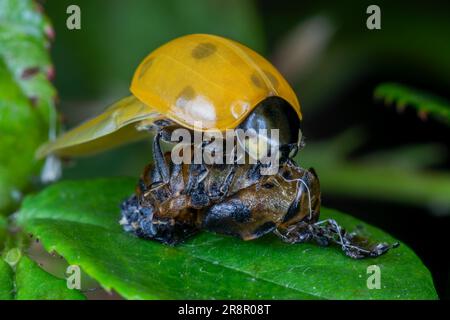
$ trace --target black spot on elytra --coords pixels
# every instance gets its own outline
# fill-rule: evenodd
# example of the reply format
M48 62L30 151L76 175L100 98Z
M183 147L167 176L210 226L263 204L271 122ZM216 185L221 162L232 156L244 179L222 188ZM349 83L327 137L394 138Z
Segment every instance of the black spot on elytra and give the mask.
M203 59L211 55L217 51L217 48L214 44L210 43L199 43L192 51L192 57L196 59Z
M263 82L259 75L256 72L252 74L251 79L252 83L257 87L259 88L263 88Z
M267 86L266 84L258 72L254 72L251 76L251 82L258 88L266 88ZM268 71L263 71L264 74L275 89L277 87L279 83L275 76L271 73Z
M277 79L273 74L268 71L264 71L264 73L269 80L275 88L279 85L279 83Z

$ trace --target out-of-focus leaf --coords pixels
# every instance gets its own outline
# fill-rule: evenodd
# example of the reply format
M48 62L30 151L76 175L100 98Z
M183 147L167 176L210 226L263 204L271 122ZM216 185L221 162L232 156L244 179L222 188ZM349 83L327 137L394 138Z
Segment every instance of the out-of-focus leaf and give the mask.
M39 267L36 263L26 256L23 256L20 260L16 267L15 274L15 282L16 292L15 299L22 300L82 300L86 298L77 289L68 289L65 280L56 278Z
M450 103L441 98L411 87L396 83L385 83L376 87L374 94L375 98L383 101L388 105L394 105L398 108L402 109L408 106L414 108L422 119L430 116L450 125Z
M10 300L14 298L14 288L13 271L11 268L0 256L0 300Z
M376 1L381 10L382 30L368 30L364 24L369 16L366 12L369 3L346 0L341 2L317 1L309 5L299 2L289 5L289 9L274 3L268 8L264 21L271 27L266 30L279 46L275 51L275 57L283 57L290 54L280 50L292 50L281 41L282 34L290 25L293 31L287 38L298 35L297 43L310 39L320 39L323 34L323 28L314 29L316 36L298 32L295 26L303 24L313 16L318 16L328 21L329 29L336 31L317 54L318 59L314 61L314 65L304 64L297 70L289 70L290 80L298 90L299 98L305 113L309 116L335 104L335 99L351 87L367 80L366 76L371 76L403 74L417 81L426 81L449 87L450 83L450 44L447 37L450 32L450 22L447 4L443 4L441 9L432 8L433 4L411 3L407 6L397 1ZM317 45L315 41L311 41L312 48Z
M48 139L48 135L50 119L54 117L53 101L55 96L55 91L47 77L53 73L48 51L48 35L51 30L49 23L36 6L35 2L28 0L17 1L13 0L0 0L0 212L7 210L20 197L23 190L29 184L31 176L36 173L39 164L34 158L34 152L40 144Z
M336 247L322 247L312 244L289 245L272 236L252 241L243 241L236 238L217 235L205 232L176 247L167 246L154 241L140 239L124 232L119 224L119 203L134 190L135 179L101 179L86 181L66 181L51 186L39 194L26 199L17 219L26 231L38 236L47 250L59 252L70 264L77 264L106 288L115 290L126 298L207 299L366 299L437 299L430 274L416 255L405 244L376 259L353 260L347 257ZM334 218L351 230L360 224L371 238L392 243L396 240L387 234L354 218L331 209L322 209L322 218ZM367 269L368 265L378 265L381 271L381 290L371 290L367 288Z
M399 203L427 207L437 214L446 214L450 212L450 173L428 169L416 170L429 164L436 164L436 159L429 158L438 153L442 153L442 149L416 159L412 159L408 162L405 157L410 152L417 152L418 149L405 149L407 154L403 154L401 149L390 153L386 152L377 159L377 153L356 159L350 159L347 155L362 143L363 134L357 130L350 130L335 138L324 142L317 142L313 144L308 144L297 157L297 161L304 167L314 167L320 178L322 192L342 196L389 201Z
M407 145L387 150L377 151L361 157L357 160L365 164L381 164L392 167L410 170L416 169L420 169L431 166L442 164L447 154L446 149L443 145L435 144L425 144L419 145Z
M1 216L0 217L0 253L2 249L3 249L7 231L7 220L5 217Z

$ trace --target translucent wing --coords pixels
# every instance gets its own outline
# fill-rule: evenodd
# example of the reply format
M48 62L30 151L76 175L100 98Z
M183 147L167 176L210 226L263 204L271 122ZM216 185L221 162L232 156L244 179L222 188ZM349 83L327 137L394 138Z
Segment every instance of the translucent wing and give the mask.
M142 123L148 124L164 117L146 104L144 104L133 96L129 96L115 103L98 116L63 134L56 139L41 146L36 153L37 158L42 158L50 154L55 154L61 156L82 156L97 153L105 150L110 149L122 144L140 139L149 136L147 132L137 130L136 126Z

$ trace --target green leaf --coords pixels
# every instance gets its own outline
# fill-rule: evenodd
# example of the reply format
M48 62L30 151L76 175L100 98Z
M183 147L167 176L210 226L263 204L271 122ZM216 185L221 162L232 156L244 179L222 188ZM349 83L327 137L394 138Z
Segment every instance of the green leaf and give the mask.
M14 290L13 271L9 265L0 257L0 300L10 300L14 298Z
M320 247L313 244L288 245L273 236L267 236L257 240L245 242L238 239L205 232L176 247L171 247L152 241L140 239L124 232L118 223L120 202L134 191L135 179L116 178L85 181L65 181L51 186L39 194L26 199L18 216L18 223L28 232L40 238L46 250L59 252L70 264L78 264L88 274L108 289L113 289L126 298L173 299L218 299L223 298L244 299L437 299L430 274L417 256L405 244L381 257L362 260L353 260L347 257L336 247ZM367 234L378 241L395 242L391 236L356 219L331 209L323 208L322 218L332 217L350 229L360 225L365 226ZM368 290L367 285L367 268L371 264L381 268L381 289Z
M394 83L385 83L376 87L374 94L375 98L383 100L387 105L395 104L397 108L402 109L409 106L415 109L420 117L424 119L429 115L447 124L450 124L450 103L441 98L417 89L400 84Z
M15 298L19 300L81 300L86 298L77 289L68 289L65 280L59 279L48 273L39 267L36 263L24 255L16 267L15 275L16 293Z
M22 300L78 300L85 299L84 295L77 290L68 289L65 280L59 279L40 268L36 263L26 256L23 255L18 248L13 248L5 255L5 260L0 258L0 300L9 300L13 299Z
M50 118L55 118L53 104L55 92L46 75L53 73L49 55L47 34L50 29L50 25L44 16L37 10L35 2L28 0L19 1L11 0L0 0L0 149L0 212L9 210L29 183L31 176L37 172L40 164L34 159L34 153L37 147L48 138Z
M1 216L0 217L0 253L4 246L4 242L6 238L8 223L7 225L7 220L5 217Z

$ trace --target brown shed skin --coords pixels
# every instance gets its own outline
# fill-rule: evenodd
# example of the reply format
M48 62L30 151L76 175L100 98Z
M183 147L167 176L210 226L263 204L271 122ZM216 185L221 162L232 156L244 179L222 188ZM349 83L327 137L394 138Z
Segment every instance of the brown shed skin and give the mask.
M170 167L170 182L165 185L155 184L161 179L152 163L146 167L133 196L122 204L122 224L126 230L145 238L150 238L169 244L176 244L202 229L222 234L233 235L245 240L255 239L273 231L288 243L293 235L298 241L298 234L309 224L318 221L320 206L320 191L319 180L313 171L305 170L290 160L280 165L277 174L269 176L260 175L259 166L250 164L238 165L173 165L169 153L165 153L166 161ZM197 178L204 175L203 179Z

